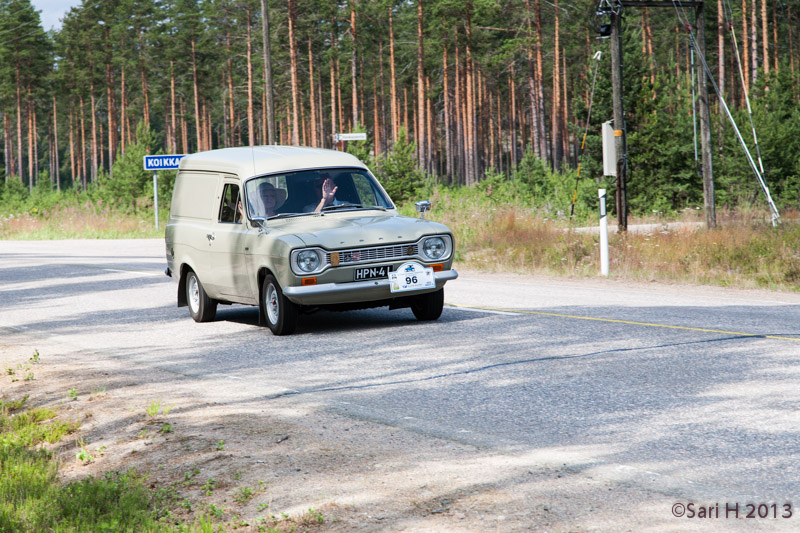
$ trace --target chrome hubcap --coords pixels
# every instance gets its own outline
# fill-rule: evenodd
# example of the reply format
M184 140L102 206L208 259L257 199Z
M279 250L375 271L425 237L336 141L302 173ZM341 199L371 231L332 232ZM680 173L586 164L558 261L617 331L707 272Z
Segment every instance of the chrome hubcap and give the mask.
M189 298L189 304L191 309L194 313L198 312L200 300L199 287L197 279L194 275L189 278L189 289L188 294Z
M267 288L265 299L265 306L268 319L271 324L276 324L278 321L279 306L277 290L274 285L270 284Z

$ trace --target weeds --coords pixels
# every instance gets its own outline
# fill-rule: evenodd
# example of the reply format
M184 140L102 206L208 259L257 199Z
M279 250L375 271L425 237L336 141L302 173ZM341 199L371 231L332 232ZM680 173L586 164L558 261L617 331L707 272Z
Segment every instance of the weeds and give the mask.
M77 389L73 388L70 388L68 391L68 397L72 399L73 400L77 400L78 392L77 394Z
M76 459L81 462L85 464L90 463L94 461L94 457L87 451L86 443L83 439L79 438L76 443L79 449L76 455Z
M0 401L0 514L0 531L88 531L211 532L216 530L212 518L222 518L224 510L210 506L211 516L203 516L192 525L172 526L166 521L175 522L168 507L182 505L169 490L150 491L144 479L133 471L108 473L99 478L89 477L81 481L62 485L58 478L58 465L52 454L38 445L44 442L55 443L76 430L79 424L57 421L55 411L42 408L26 409L27 396L19 399ZM75 442L79 448L75 459L89 463L93 458L85 441L79 438ZM95 453L102 456L106 446L100 446Z

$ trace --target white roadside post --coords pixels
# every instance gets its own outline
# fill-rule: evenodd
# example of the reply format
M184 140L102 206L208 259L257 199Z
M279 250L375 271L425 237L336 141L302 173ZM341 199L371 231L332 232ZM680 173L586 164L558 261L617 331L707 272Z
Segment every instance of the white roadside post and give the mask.
M155 229L159 230L158 199L158 170L177 170L181 159L186 155L184 154L176 155L145 155L143 158L143 166L145 171L152 170L153 174L154 205L155 211Z
M606 189L599 189L598 191L600 206L600 252L601 274L604 276L608 276L609 272L608 229L606 207Z
M157 231L159 228L159 224L158 201L158 184L157 180L158 176L157 172L154 172L153 177L154 202L155 214L155 227Z

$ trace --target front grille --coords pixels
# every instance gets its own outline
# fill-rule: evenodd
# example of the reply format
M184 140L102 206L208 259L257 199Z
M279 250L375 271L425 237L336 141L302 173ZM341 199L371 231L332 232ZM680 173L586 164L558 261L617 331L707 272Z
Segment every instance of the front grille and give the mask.
M369 262L389 260L395 260L417 256L419 252L419 246L417 243L409 244L357 249L343 250L336 252L326 252L326 263L334 266L341 265L346 265ZM338 261L335 260L338 255Z

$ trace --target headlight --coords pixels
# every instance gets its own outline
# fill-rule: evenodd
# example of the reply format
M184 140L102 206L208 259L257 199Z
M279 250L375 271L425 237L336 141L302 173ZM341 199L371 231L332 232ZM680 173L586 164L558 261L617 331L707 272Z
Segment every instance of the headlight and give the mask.
M442 257L446 253L447 249L445 241L440 237L432 237L424 240L422 244L422 250L424 255L431 260L436 260Z
M304 272L313 272L320 266L320 257L316 250L305 250L298 253L296 257L297 267Z

